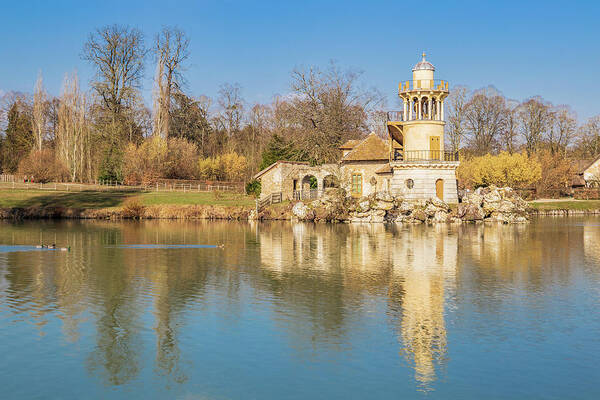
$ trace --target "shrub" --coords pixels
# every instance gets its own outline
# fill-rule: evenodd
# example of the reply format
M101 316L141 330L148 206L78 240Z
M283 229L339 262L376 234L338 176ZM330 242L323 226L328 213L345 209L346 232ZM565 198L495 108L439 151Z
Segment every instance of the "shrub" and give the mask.
M251 195L252 195L258 198L260 196L261 190L261 182L255 179L252 179L247 183L245 188L246 194Z
M168 149L166 140L158 136L145 140L139 147L132 143L128 144L125 150L124 156L123 171L124 180L126 184L145 184L152 183L163 176L164 165L167 158Z
M31 178L36 182L45 183L52 181L62 181L68 177L68 172L65 166L60 161L56 160L54 153L51 149L45 148L46 149L32 151L24 158L20 161L18 170L20 174L26 175Z
M238 181L243 180L248 168L248 162L245 156L239 155L233 151L213 158L198 159L198 174L202 179L224 181Z
M549 197L559 197L566 194L569 190L573 176L575 171L571 162L560 153L553 153L548 150L543 150L533 155L539 164L544 166L541 172L541 177L536 183L536 192L538 196Z
M139 199L135 198L126 201L123 207L122 214L123 218L127 218L140 219L144 214L146 207L141 203Z
M164 167L163 177L171 179L194 179L197 175L198 169L197 158L198 150L196 145L182 138L172 138L168 140L166 160Z
M525 187L535 183L541 179L542 171L541 164L533 157L529 157L525 154L516 153L511 155L505 151L495 156L488 154L480 157L476 157L469 160L462 161L457 171L458 176L463 186L471 188L491 185L517 187Z

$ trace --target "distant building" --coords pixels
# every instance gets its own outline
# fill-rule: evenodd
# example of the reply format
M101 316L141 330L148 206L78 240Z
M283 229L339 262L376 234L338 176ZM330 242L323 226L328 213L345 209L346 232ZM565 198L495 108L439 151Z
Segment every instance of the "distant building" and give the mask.
M339 163L312 167L305 163L278 161L255 175L255 179L261 180L262 195L267 196L273 193L282 193L284 199L316 198L323 189L329 186L342 186L356 197L366 196L379 191L385 191L395 195L401 195L410 200L424 200L435 196L449 203L458 203L456 169L459 165L458 154L444 149L444 100L449 95L448 82L434 79L434 66L426 60L423 53L423 59L413 67L412 79L399 83L399 96L403 102L403 110L388 112L386 125L388 134L387 142L373 133L361 140L351 140L341 146L342 156Z
M589 187L600 186L600 157L593 159L577 160L573 161L574 176L572 180L572 187Z

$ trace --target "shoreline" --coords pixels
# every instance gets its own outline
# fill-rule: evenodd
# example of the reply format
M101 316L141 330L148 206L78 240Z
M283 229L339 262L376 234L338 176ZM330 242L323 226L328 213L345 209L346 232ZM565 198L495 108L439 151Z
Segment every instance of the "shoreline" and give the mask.
M316 202L301 203L289 201L273 204L257 210L254 198L246 195L228 193L134 192L113 191L109 192L84 191L80 192L50 192L38 190L0 190L0 219L8 220L41 219L84 219L107 220L142 219L183 220L235 220L239 221L258 220L309 220L345 223L351 222L454 223L468 222L491 218L499 222L518 223L528 218L542 216L571 216L600 215L600 200L546 199L525 202L508 189L492 187L473 193L470 198L457 205L448 205L441 201L413 202L391 196L383 192L359 199L347 197L343 192L331 191Z
M240 206L200 205L159 205L147 206L134 210L130 210L125 207L93 208L53 207L24 207L0 208L0 219L5 220L82 219L105 220L150 220L154 219L169 220L234 220L238 221L257 220L261 221L282 220L292 220L296 219L290 211L293 205L291 203L286 207L266 207L257 214L254 207ZM530 208L527 212L530 217L557 216L561 217L595 215L600 215L600 209L592 209L588 210L559 208L553 209L540 209ZM347 223L347 221L339 221L339 223Z

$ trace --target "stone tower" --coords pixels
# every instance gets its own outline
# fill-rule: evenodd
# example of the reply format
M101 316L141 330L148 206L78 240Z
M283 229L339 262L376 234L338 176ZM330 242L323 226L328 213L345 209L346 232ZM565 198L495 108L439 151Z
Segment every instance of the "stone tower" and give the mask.
M389 137L390 166L392 170L391 190L394 195L401 195L410 200L424 200L436 196L448 203L458 203L456 176L456 169L459 163L458 154L444 149L444 101L449 94L448 81L434 79L435 67L427 61L424 52L421 61L416 64L412 70L412 79L399 83L399 95L403 103L403 110L387 112L387 126Z

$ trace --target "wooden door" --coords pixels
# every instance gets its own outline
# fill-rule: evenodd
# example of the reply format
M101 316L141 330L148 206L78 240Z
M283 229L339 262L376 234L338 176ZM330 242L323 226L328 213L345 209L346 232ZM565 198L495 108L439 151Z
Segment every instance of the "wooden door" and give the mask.
M444 183L442 179L438 179L436 182L436 196L441 200L443 200L443 183Z
M430 139L430 159L439 160L441 159L440 144L440 137L438 136L431 136Z

